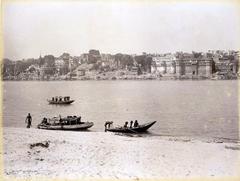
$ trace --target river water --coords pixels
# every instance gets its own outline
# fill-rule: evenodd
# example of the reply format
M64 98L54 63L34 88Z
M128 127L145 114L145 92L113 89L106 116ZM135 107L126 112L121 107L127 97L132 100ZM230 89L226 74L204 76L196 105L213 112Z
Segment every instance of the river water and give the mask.
M54 81L50 82L32 81L20 82L4 82L3 89L3 125L6 127L25 127L25 118L29 112L32 114L34 127L40 122L43 117L48 117L72 115L82 115L82 120L93 121L95 125L89 130L94 131L104 131L104 121L114 121L114 125L123 125L125 121L136 120L141 124L149 121L157 121L157 123L148 131L154 135L190 136L195 137L212 138L214 137L232 139L239 139L238 108L238 81ZM49 105L47 99L57 95L68 95L76 101L72 104L67 106Z

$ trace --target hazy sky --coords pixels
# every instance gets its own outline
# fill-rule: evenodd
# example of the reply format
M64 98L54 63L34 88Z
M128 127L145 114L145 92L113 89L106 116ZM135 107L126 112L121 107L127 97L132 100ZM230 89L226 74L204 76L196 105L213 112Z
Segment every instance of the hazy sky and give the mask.
M91 49L99 49L101 53L116 53L120 52L134 54L134 53L141 54L142 52L155 53L182 51L206 51L209 49L238 49L240 46L240 24L239 8L233 3L199 3L182 2L180 3L164 3L153 1L146 1L141 3L136 1L130 2L111 1L99 2L94 1L88 2L54 2L45 2L39 3L8 3L4 8L3 24L4 42L4 56L13 59L31 58L32 57L36 58L40 55L51 54L58 56L64 52L68 52L72 55L79 55Z

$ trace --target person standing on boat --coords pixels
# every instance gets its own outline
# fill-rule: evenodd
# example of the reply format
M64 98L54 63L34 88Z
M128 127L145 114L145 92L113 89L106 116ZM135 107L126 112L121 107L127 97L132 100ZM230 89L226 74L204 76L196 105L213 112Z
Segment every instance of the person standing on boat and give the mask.
M47 118L44 117L42 121L43 124L47 124Z
M135 120L134 125L134 127L138 127L138 125L139 125L137 120Z
M124 128L127 128L128 122L126 121L124 125Z
M132 119L130 123L130 128L132 128L133 123Z
M61 126L62 129L63 127L63 121L61 117L61 115L59 115L59 123Z
M30 128L31 126L32 120L32 118L29 112L26 118L25 123L27 123L27 128Z

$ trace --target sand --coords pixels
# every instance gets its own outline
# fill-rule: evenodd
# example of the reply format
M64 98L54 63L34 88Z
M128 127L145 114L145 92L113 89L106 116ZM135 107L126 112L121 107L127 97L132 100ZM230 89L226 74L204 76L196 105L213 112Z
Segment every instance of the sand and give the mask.
M2 153L4 160L4 176L6 179L15 178L53 178L80 179L99 178L110 179L145 179L168 178L197 178L202 177L206 178L239 177L239 162L240 146L238 142L234 143L216 142L207 142L199 140L180 137L171 137L147 136L149 137L134 136L130 137L106 132L76 132L52 131L35 129L17 128L4 128L3 133L3 144L4 148Z

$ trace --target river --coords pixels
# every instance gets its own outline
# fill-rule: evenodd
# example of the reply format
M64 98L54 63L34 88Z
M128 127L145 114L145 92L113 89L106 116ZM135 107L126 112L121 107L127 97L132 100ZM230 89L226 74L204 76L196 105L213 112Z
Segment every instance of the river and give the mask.
M95 125L89 130L94 131L104 131L104 121L114 121L114 125L123 125L125 121L136 120L141 124L149 121L158 121L148 132L158 135L188 136L195 137L213 138L214 137L232 139L239 139L238 108L238 81L157 81L153 81L35 81L23 81L15 82L8 81L3 83L3 125L6 127L25 127L25 118L28 112L32 114L34 127L45 117L76 115L82 115L82 120L93 121ZM67 106L49 105L46 99L59 95L63 96L68 95L76 101L72 104Z

